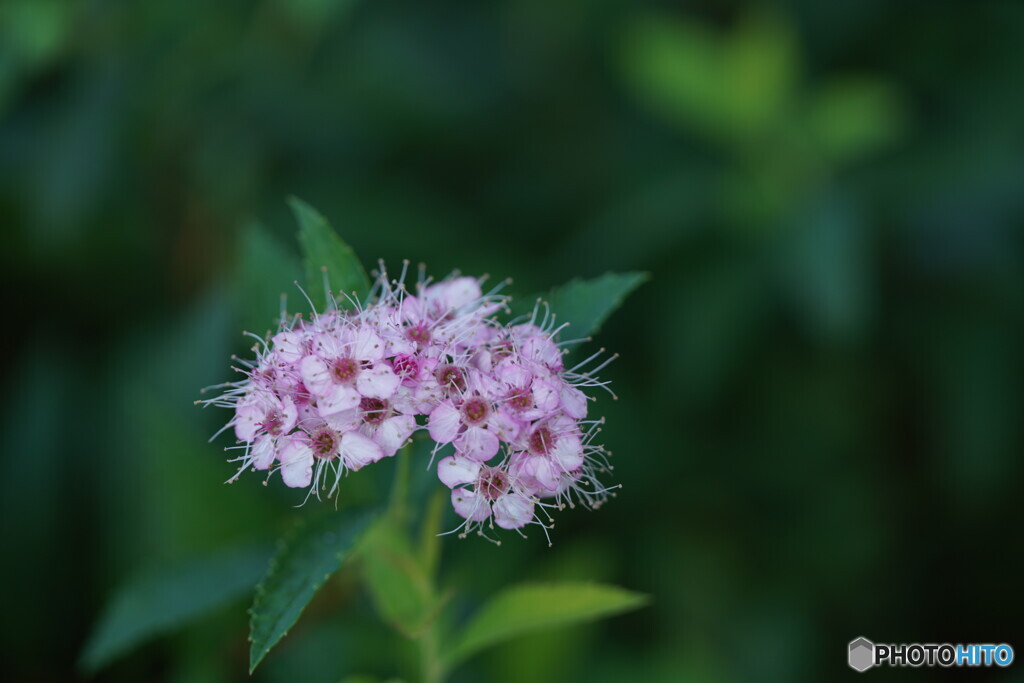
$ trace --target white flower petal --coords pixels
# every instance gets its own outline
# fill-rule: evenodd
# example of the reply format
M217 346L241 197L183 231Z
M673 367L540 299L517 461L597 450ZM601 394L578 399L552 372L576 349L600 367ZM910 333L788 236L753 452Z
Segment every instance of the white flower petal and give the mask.
M465 488L457 488L452 490L451 498L453 507L458 515L468 520L481 522L489 518L491 513L490 506L484 498L476 493Z
M360 402L360 396L354 387L348 385L336 384L331 387L329 391L319 397L317 403L319 414L324 417L357 407Z
M378 427L376 431L376 439L387 455L392 455L400 449L416 429L415 418L411 415L399 415L384 420Z
M370 328L364 327L356 331L352 340L351 355L358 360L363 361L377 361L384 357L385 345L382 339Z
M430 413L428 420L428 432L433 440L442 444L452 442L456 437L461 423L459 411L454 406L451 401L444 401L436 406Z
M469 458L482 462L490 459L499 451L499 440L497 436L488 430L475 426L470 426L454 440L456 450Z
M358 407L354 407L331 414L327 415L322 418L330 427L340 433L346 431L350 431L359 425L362 421L362 410Z
M258 470L264 470L268 469L275 459L276 451L274 438L266 434L263 434L256 438L250 452L253 467Z
M320 357L310 355L303 358L300 364L300 372L303 382L309 391L314 394L319 396L324 394L332 388L334 384L328 365Z
M280 470L283 482L290 487L306 487L310 485L312 479L313 453L310 447L297 439L288 439L281 449L280 456L281 465Z
M563 434L558 437L550 455L563 472L570 472L575 470L581 466L584 461L582 444L579 438L574 434Z
M347 468L354 471L358 470L368 464L379 461L385 456L379 444L368 437L357 432L348 432L341 437L340 444L340 453Z
M294 428L298 417L298 412L294 402L290 396L285 396L281 402L281 423L279 427L281 434L286 434Z
M450 489L463 484L473 484L478 478L480 470L480 464L467 458L455 456L442 459L438 464L437 471L439 479Z
M509 493L500 497L494 502L493 509L496 524L501 528L510 529L515 529L523 527L533 519L534 513L534 503L528 499L516 493Z
M273 346L280 359L287 363L295 363L299 361L304 354L302 342L302 335L292 331L278 333L272 339Z
M482 293L477 281L471 277L460 277L430 286L427 290L427 296L432 300L437 302L443 311L458 309L481 297Z
M522 427L520 423L512 416L503 411L497 411L489 417L487 423L488 429L494 433L501 440L507 442L512 442L517 438Z
M513 473L518 479L520 484L538 493L549 493L557 490L560 479L560 472L549 458L545 456L526 456L517 462Z
M531 389L534 403L539 410L546 414L553 412L558 409L560 399L557 390L551 382L545 380L537 379L533 383Z
M567 385L562 389L560 399L562 408L565 414L574 419L580 420L586 418L588 407L588 400L585 394L581 391L573 387Z
M250 403L245 403L238 406L235 417L234 428L236 436L240 441L249 442L253 441L261 423L265 418L265 412L258 404Z
M393 395L402 381L386 363L379 363L369 369L361 371L355 383L359 391L363 396L371 398L386 399Z

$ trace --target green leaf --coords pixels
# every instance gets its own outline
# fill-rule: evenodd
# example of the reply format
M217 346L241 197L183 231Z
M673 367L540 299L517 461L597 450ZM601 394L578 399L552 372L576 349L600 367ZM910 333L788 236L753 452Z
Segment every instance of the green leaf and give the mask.
M608 273L590 280L574 279L539 298L547 302L559 322L570 322L570 326L562 333L562 337L581 338L595 334L611 313L620 306L628 295L647 280L649 276L642 272ZM517 302L513 310L521 314L532 309L538 296Z
M847 78L829 83L816 92L808 105L806 126L824 156L830 161L839 163L853 161L883 149L898 140L905 131L907 123L907 107L900 91L886 81L867 78Z
M627 30L620 57L623 75L640 100L666 121L698 134L729 143L743 142L773 132L793 100L799 67L796 43L791 26L777 14L755 10L747 13L730 34L719 34L701 23L679 17L650 16L636 21Z
M291 535L284 539L265 576L257 587L250 620L250 674L266 654L289 630L317 591L351 553L355 545L376 514L372 511L357 512L348 511L326 515L318 519L300 524Z
M236 284L236 295L244 329L261 336L267 329L273 329L281 311L281 297L289 294L295 297L302 297L294 283L300 279L301 271L298 261L259 224L250 224L243 232L240 239L240 254Z
M726 70L727 86L724 90L725 104L738 134L760 135L773 131L795 99L796 85L799 68L797 44L791 25L776 13L753 8L745 14L730 37Z
M412 550L408 541L390 520L382 520L368 536L362 552L365 580L376 607L382 618L407 637L416 638L426 629L436 615L438 606L428 577Z
M507 589L490 600L472 619L445 657L447 664L453 665L488 647L537 630L579 623L636 609L647 603L647 596L613 586L591 583L564 582L545 584L529 584Z
M327 302L324 280L325 271L331 289L336 296L346 293L360 299L369 292L369 282L365 270L352 249L340 237L321 214L300 199L292 197L289 202L300 228L298 237L305 257L306 281L307 293L319 311L325 310ZM340 297L341 304L345 302L345 297Z
M164 567L136 576L121 587L107 605L82 653L80 664L85 671L93 672L153 637L176 628L240 597L252 589L266 568L271 553L268 547L259 546L234 549L172 567Z

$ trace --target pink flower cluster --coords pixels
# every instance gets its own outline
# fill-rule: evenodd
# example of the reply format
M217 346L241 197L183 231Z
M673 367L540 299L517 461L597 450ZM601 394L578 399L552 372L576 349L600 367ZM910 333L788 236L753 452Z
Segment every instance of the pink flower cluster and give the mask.
M202 403L230 407L235 414L226 426L237 435L238 475L248 468L279 473L287 487L308 487L311 494L336 496L342 476L395 454L417 431L425 430L433 441L439 479L450 489L454 511L465 520L458 529L463 533L493 528L520 529L532 522L549 528L548 508L580 503L596 508L610 492L596 480L608 467L604 450L592 442L604 420L587 419L589 399L582 388L607 386L592 375L615 356L586 373L581 369L596 360L600 352L572 368L564 367L564 353L552 315L536 307L530 317L501 324L494 315L507 307L497 290L485 294L475 278L452 276L435 284L421 275L413 294L404 287L405 274L393 281L382 268L366 303L351 302L351 311L334 307L309 319L285 316L277 333L255 346L256 360L244 363L245 380L222 385L223 395Z

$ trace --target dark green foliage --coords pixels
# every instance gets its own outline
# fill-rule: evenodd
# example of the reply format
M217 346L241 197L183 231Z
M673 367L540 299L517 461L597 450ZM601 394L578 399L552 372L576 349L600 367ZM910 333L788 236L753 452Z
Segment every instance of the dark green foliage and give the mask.
M121 2L6 0L0 4L0 277L6 293L0 493L7 616L0 625L0 672L5 680L72 680L84 644L117 582L142 567L164 567L240 543L269 543L293 521L302 494L252 476L227 487L229 435L204 443L227 419L225 411L192 408L199 387L237 378L227 366L277 317L281 291L293 313L306 305L291 280L307 285L287 197L297 195L326 215L368 269L381 257L393 272L405 257L440 277L452 269L515 279L515 294L543 293L571 278L639 271L652 277L600 331L600 343L622 356L604 371L620 400L594 403L622 490L599 513L561 512L550 549L539 533L501 545L444 537L441 570L460 591L446 608L466 619L501 588L525 580L598 581L626 586L655 598L648 609L612 620L504 644L466 661L462 681L822 681L846 673L842 650L851 638L1020 638L1015 611L989 595L1015 596L1024 554L1005 535L1022 526L1024 289L1024 7L1018 2L573 2ZM253 681L336 681L355 670L382 680L407 673L391 632L344 569L255 673ZM104 681L248 681L243 599L106 666ZM260 267L236 306L231 297L242 254L249 250L294 260ZM362 471L343 482L350 497L383 501L388 479ZM931 680L923 669L894 672L902 680ZM267 230L253 245L245 228L255 220ZM456 526L447 506L440 529ZM316 272L309 294L323 295Z
M256 588L256 594L250 614L250 646L249 671L253 671L268 652L292 627L314 595L352 553L360 537L375 517L375 513L346 511L339 513L327 513L317 519L303 523L283 540L263 579Z

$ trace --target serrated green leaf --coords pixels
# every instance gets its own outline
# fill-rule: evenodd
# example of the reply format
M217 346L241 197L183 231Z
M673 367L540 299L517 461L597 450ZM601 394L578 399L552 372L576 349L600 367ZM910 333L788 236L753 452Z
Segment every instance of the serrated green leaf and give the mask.
M298 281L302 272L298 260L281 245L260 224L250 224L243 232L240 239L240 254L236 282L236 296L244 329L260 335L274 328L281 311L281 297L286 294L289 298L301 296L294 283Z
M362 552L366 585L381 617L406 636L412 638L418 637L436 616L437 604L428 576L418 561L408 541L387 519L376 526L368 536Z
M505 590L490 600L471 620L453 646L445 655L445 661L452 666L488 647L524 634L548 628L579 623L636 609L648 601L644 595L606 584L565 582L545 584L527 584Z
M312 597L350 554L364 531L376 515L375 511L347 511L328 514L315 520L302 523L283 541L266 574L257 587L250 620L250 674L263 658L297 620Z
M332 292L339 297L339 303L345 303L345 298L340 294L345 293L360 299L369 292L369 281L365 271L357 256L348 244L344 242L323 216L313 208L298 198L292 197L289 203L299 225L299 241L305 257L306 291L319 311L326 310L327 297L324 285L324 268Z
M267 546L253 546L225 551L170 567L163 567L143 573L125 583L115 594L106 607L82 653L80 664L85 671L94 672L147 640L176 628L240 597L252 589L266 569L271 553Z
M608 273L590 280L574 279L542 296L526 298L515 302L513 309L518 314L532 309L537 298L547 302L559 323L568 321L570 325L561 336L575 339L587 337L597 332L603 323L628 295L647 280L649 276L642 272Z

